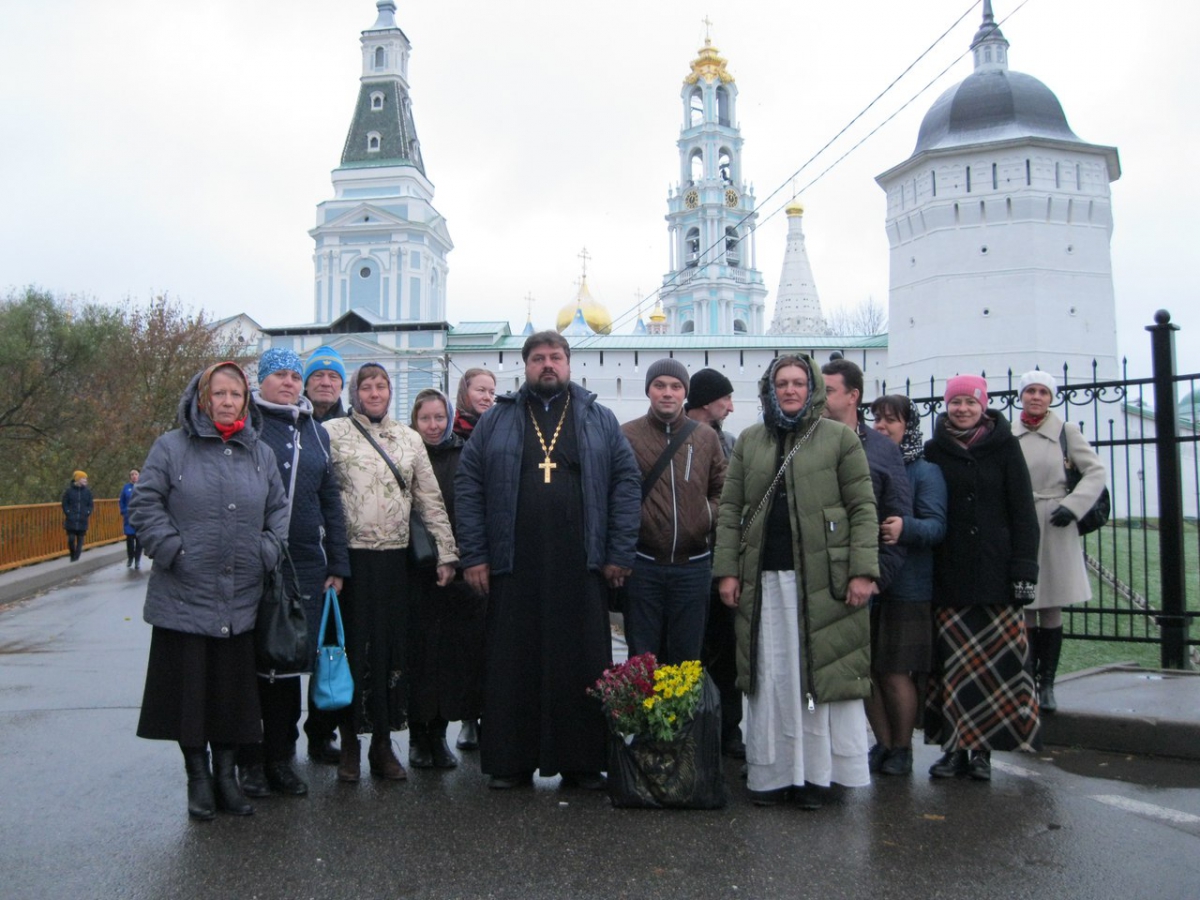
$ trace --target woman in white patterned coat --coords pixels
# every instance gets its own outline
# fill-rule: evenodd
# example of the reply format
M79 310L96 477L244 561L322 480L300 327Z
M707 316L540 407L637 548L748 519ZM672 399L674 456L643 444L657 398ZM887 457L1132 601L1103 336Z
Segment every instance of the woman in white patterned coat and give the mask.
M414 504L438 546L437 581L443 587L454 578L457 549L438 483L419 434L391 417L392 388L386 369L373 362L360 367L351 384L351 415L325 423L342 492L351 569L341 600L349 659L355 685L352 703L344 712L340 726L342 739L338 778L351 783L360 780L359 734L372 734L368 758L372 775L400 781L408 776L391 748L391 731L407 728L408 678L407 652L410 590L407 554L410 511Z
M1013 432L1020 444L1029 471L1040 529L1039 575L1034 602L1025 608L1026 624L1030 639L1030 652L1041 712L1055 712L1054 685L1062 643L1062 607L1091 599L1091 594L1077 522L1089 511L1105 487L1107 472L1102 462L1075 424L1064 422L1051 408L1057 388L1053 376L1037 370L1025 373L1018 384L1022 409L1019 420L1013 424ZM1079 471L1081 479L1072 491L1068 486L1066 468L1068 464ZM1065 459L1061 438L1065 437L1067 451Z

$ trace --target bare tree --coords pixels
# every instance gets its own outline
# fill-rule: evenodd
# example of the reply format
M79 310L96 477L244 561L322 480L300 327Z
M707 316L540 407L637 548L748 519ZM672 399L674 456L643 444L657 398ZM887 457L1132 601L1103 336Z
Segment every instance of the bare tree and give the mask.
M856 306L839 308L827 314L826 318L829 334L839 336L856 336L877 335L886 333L888 325L887 308L876 302L873 297L869 297Z

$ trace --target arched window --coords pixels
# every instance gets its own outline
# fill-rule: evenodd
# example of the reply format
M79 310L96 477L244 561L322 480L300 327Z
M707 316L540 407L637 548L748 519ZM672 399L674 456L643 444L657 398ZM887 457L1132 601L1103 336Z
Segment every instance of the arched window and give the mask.
M728 91L722 86L718 86L716 90L717 112L718 124L724 126L730 126L729 101Z
M695 324L693 320L688 320L681 325L680 332L682 334L690 334L695 332Z
M704 177L704 170L703 151L697 148L692 153L690 157L690 176L692 183L699 183Z
M719 152L718 163L718 170L721 181L726 184L732 183L731 164L731 154L728 148L721 148Z
M734 326L734 332L740 334L744 334L748 332L748 328L746 322L741 319L735 319L733 324Z
M690 95L689 100L689 127L694 127L703 124L704 118L704 104L702 90L697 86Z
M374 69L379 70L386 67L386 50L382 47L376 47L374 55Z
M368 152L379 152L380 148L380 134L376 132L370 132L367 137L367 146Z
M685 247L686 263L688 267L694 267L698 264L699 254L699 245L700 241L699 230L697 227L693 227L688 230L685 240Z
M371 109L374 110L383 110L384 96L382 92L374 92L370 95Z
M725 244L726 262L728 266L735 267L740 266L740 239L736 228L732 226L727 226L725 230Z

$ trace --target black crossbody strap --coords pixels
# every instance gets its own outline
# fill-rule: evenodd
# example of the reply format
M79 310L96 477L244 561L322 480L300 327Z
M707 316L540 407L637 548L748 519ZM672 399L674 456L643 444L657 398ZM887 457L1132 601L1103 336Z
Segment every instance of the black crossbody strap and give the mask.
M685 424L674 434L652 468L645 476L642 483L642 499L644 503L654 485L661 476L667 466L684 441L688 438L698 425L697 421L689 418Z
M374 448L379 453L391 470L400 486L403 491L407 491L407 485L399 470L383 447L378 443L364 426L351 415L351 420L353 424L363 435Z

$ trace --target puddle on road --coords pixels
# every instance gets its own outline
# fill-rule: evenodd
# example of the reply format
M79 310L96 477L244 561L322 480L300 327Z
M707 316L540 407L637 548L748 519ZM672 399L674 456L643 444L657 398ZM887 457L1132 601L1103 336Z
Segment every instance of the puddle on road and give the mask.
M1197 768L1195 762L1170 758L1077 749L1057 749L1038 754L1040 758L1049 760L1060 769L1073 775L1127 783L1147 787L1168 789L1175 788L1196 788L1198 780Z

